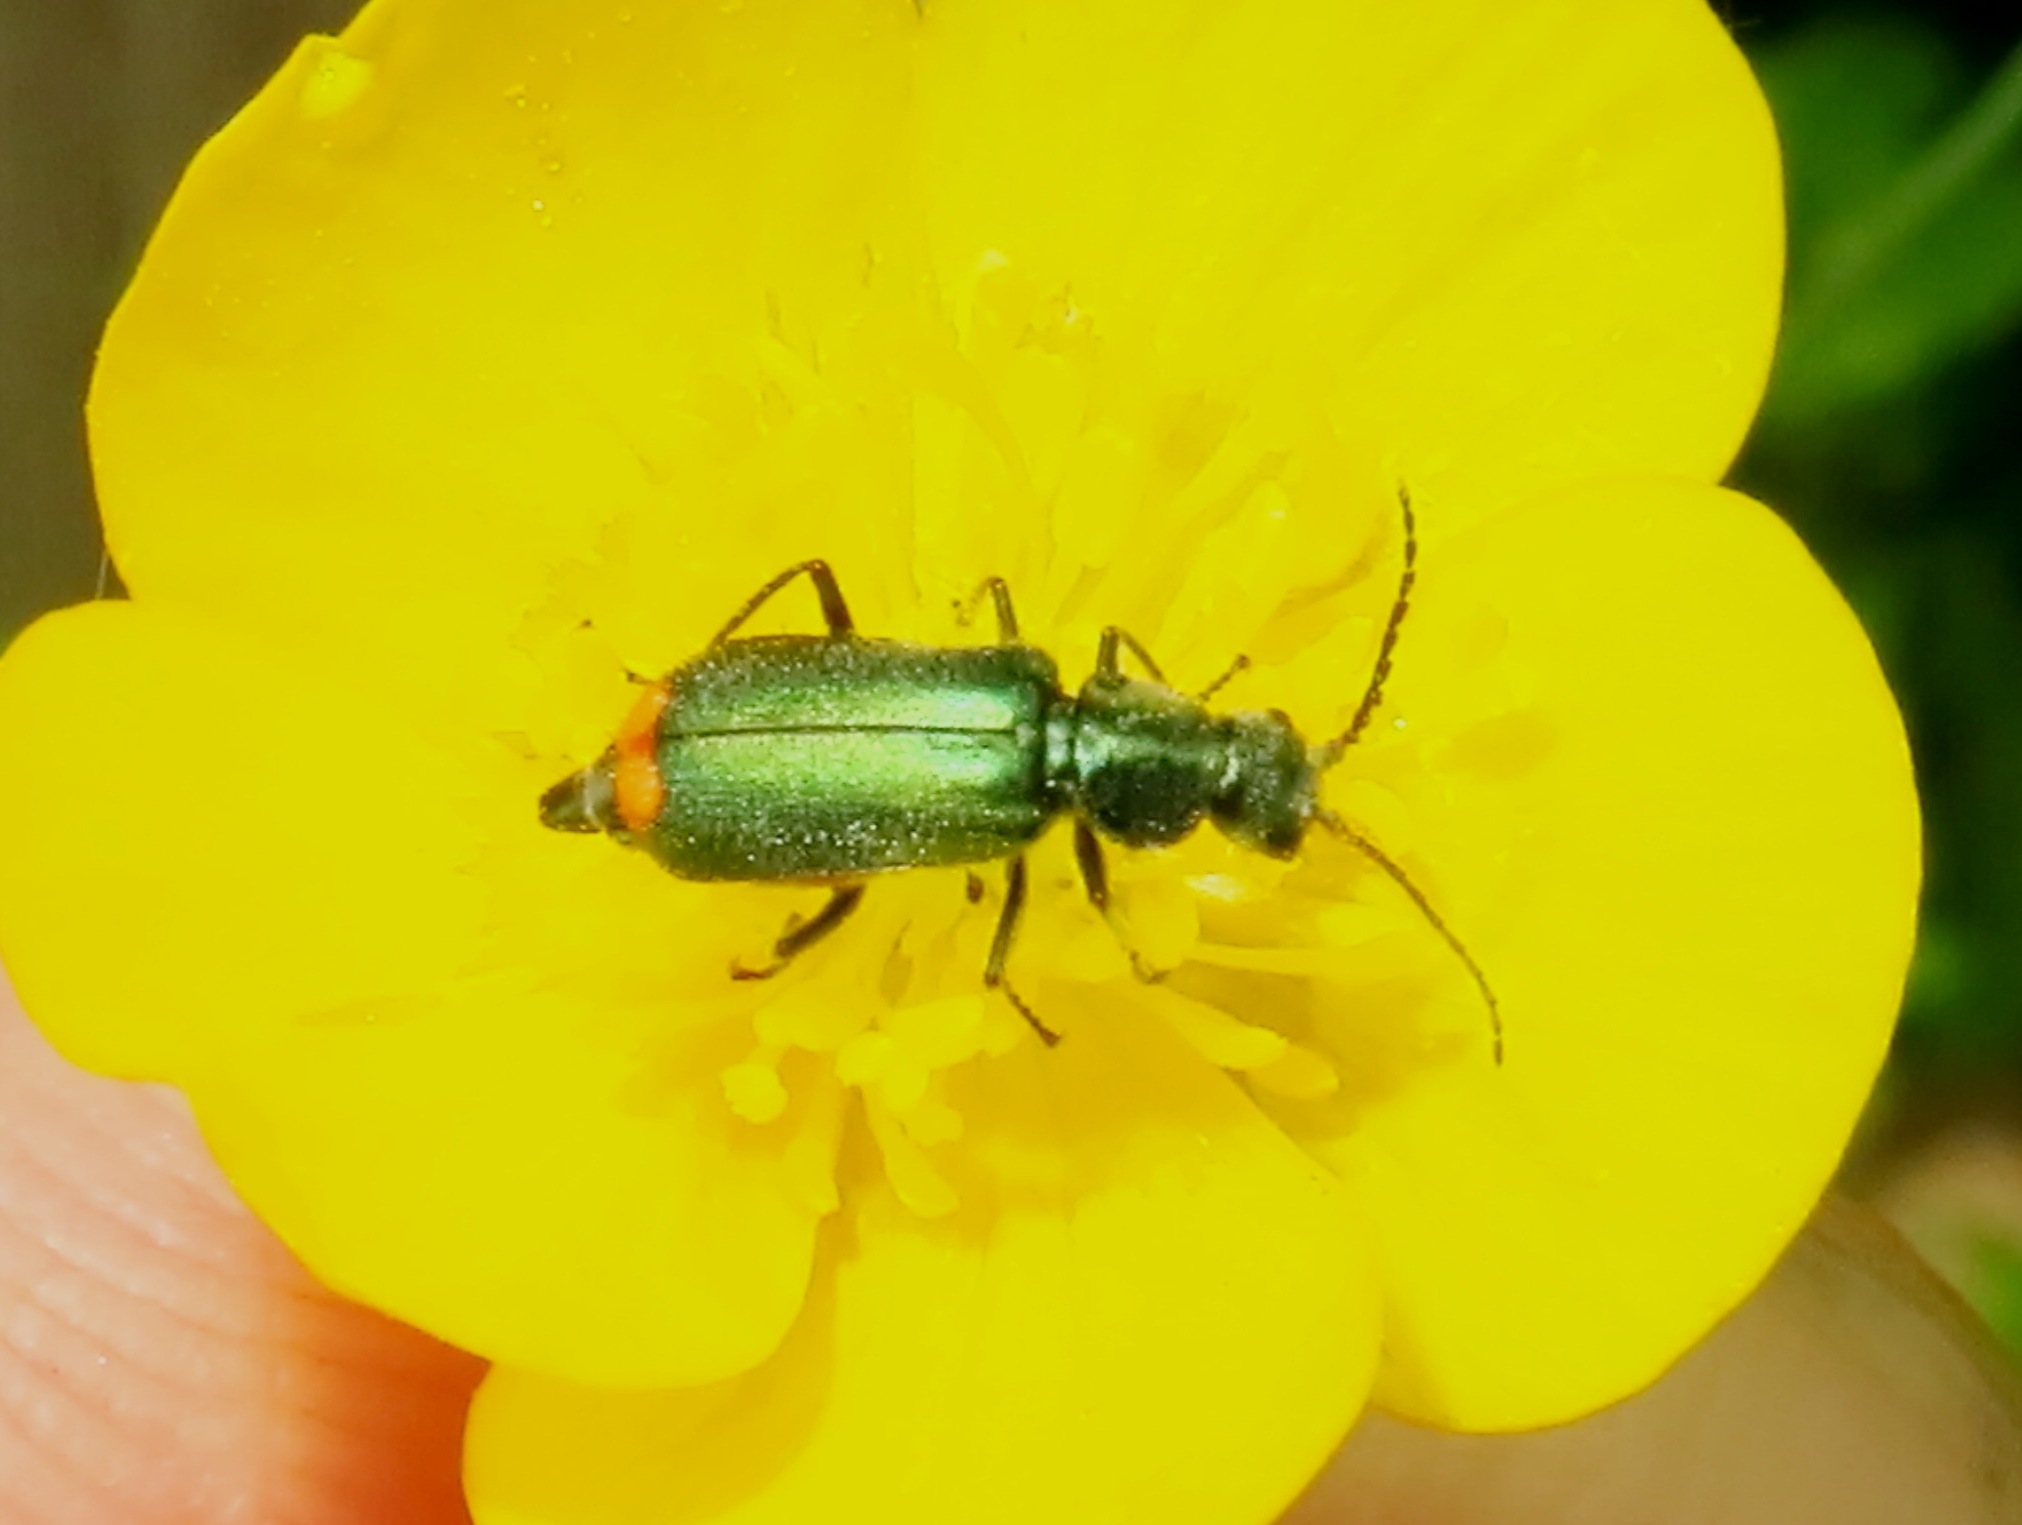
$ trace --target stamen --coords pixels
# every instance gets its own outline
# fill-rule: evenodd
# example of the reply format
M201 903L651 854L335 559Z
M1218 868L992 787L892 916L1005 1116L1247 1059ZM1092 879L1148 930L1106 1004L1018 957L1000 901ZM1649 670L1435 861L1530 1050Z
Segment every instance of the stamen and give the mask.
M1026 1042L1035 1040L1031 1028L1021 1016L1006 1002L991 1002L986 1005L980 1039L980 1054L990 1058L1002 1058Z
M1283 1052L1272 1061L1247 1072L1246 1077L1258 1090L1290 1100L1318 1100L1339 1091L1341 1081L1339 1072L1333 1062L1314 1050L1299 1044L1288 1044Z
M1386 851L1395 858L1408 857L1419 850L1422 835L1417 814L1397 792L1371 778L1355 777L1343 781L1329 791L1333 813L1355 822L1364 835L1383 843Z
M876 1099L900 1118L906 1117L919 1107L926 1098L932 1072L902 1046L895 1046L885 1066L869 1089Z
M861 1032L837 1050L835 1066L837 1077L843 1084L861 1089L881 1080L897 1056L897 1047L890 1035L880 1030Z
M790 1098L778 1072L780 1050L760 1044L745 1060L726 1068L720 1076L726 1102L734 1113L748 1122L761 1126L778 1120L784 1113Z
M1339 972L1342 960L1342 948L1323 944L1308 946L1256 946L1203 942L1195 949L1194 962L1229 969L1302 978L1325 977Z
M901 1119L907 1132L922 1148L958 1142L965 1132L962 1116L939 1095L939 1076L930 1081L928 1094Z
M985 999L980 993L902 1007L888 1015L882 1030L914 1056L923 1066L938 1070L974 1056L982 1045L985 1010Z
M1066 455L1049 522L1056 549L1034 602L1052 608L1067 601L1083 578L1114 563L1126 538L1132 517L1116 508L1142 499L1147 468L1143 450L1123 432L1098 426L1074 439Z
M1154 1011L1207 1062L1227 1070L1246 1071L1269 1065L1281 1058L1288 1048L1288 1040L1272 1030L1247 1024L1218 1007L1208 1005L1159 986L1147 986L1138 993L1138 999Z
M785 987L755 1014L754 1028L759 1041L777 1048L795 1048L817 1053L833 1053L843 1048L851 1039L871 1028L876 1019L876 1008L869 999L851 999L846 992L814 982Z
M909 1208L927 1217L946 1213L957 1205L953 1188L931 1162L928 1151L961 1140L964 1120L948 1100L943 1077L949 1068L989 1051L1005 1052L1030 1036L1014 1014L1005 1017L1010 1032L996 1031L1000 1003L978 991L896 1007L838 999L838 993L812 982L787 989L754 1016L760 1041L749 1057L722 1072L723 1090L732 1111L746 1122L762 1126L798 1110L784 1163L792 1189L820 1212L832 1210L836 1195L833 1167L835 1142L850 1090L856 1091L894 1189ZM778 1070L791 1049L812 1055L827 1073L789 1091Z
M1145 968L1170 971L1189 960L1200 938L1199 904L1187 883L1172 875L1166 874L1133 879L1117 884L1111 912L1118 936Z
M781 1170L789 1191L817 1215L826 1215L839 1209L840 1197L835 1175L835 1163L844 1119L844 1089L825 1077L819 1083L805 1088L805 1100L781 1155Z
M882 1156L887 1178L901 1203L919 1216L929 1218L945 1216L959 1207L959 1198L951 1183L934 1167L923 1148L911 1136L887 1107L866 1097L865 1115L872 1135Z

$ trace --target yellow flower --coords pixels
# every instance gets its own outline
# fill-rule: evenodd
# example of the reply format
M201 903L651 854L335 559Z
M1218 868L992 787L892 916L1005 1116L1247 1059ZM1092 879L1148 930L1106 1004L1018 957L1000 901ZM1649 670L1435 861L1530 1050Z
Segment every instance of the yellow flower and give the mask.
M1575 1416L1646 1384L1750 1289L1827 1179L1884 1047L1911 933L1918 832L1899 721L1853 617L1770 513L1716 487L1763 386L1779 286L1779 186L1767 113L1729 39L1697 0L798 0L378 0L339 41L312 41L194 164L108 333L90 415L108 541L135 598L51 616L0 661L0 948L31 1011L80 1063L182 1085L239 1189L327 1281L500 1362L474 1414L469 1485L485 1525L694 1520L1262 1521L1300 1487L1365 1403L1450 1427L1526 1427ZM952 606L989 574L1009 579L1026 633L1079 682L1104 624L1126 626L1186 689L1251 656L1216 704L1287 710L1310 739L1339 733L1363 691L1400 573L1400 481L1419 506L1418 582L1378 722L1327 777L1326 800L1401 864L1483 969L1501 1005L1506 1063L1467 969L1377 866L1319 831L1286 863L1204 833L1170 852L1112 853L1114 928L1081 896L1064 832L1040 845L1013 978L1063 1042L1049 1051L981 981L1003 875L972 905L960 869L881 877L854 920L771 983L730 980L819 889L683 883L609 840L543 831L534 801L608 742L640 673L680 664L771 574L812 555L832 561L867 633L974 645ZM789 589L753 628L815 630L813 600Z

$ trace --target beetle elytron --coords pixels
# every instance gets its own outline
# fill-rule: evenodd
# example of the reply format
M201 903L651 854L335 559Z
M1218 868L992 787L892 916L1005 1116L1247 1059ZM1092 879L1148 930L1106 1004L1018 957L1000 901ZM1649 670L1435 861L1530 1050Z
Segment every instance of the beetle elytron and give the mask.
M1205 701L1247 663L1241 658L1211 688L1192 696L1173 690L1144 646L1117 626L1102 632L1095 672L1075 695L1062 690L1054 660L1020 639L1008 585L999 577L983 583L998 620L997 644L964 649L859 637L834 572L821 559L798 563L766 583L719 631L702 654L647 687L612 744L593 764L555 783L539 801L542 823L559 831L602 832L643 850L679 878L826 884L831 896L813 917L788 923L765 968L732 967L736 978L766 978L843 923L861 901L868 875L1008 859L1006 895L984 973L1049 1044L1057 1040L1007 982L1006 967L1027 891L1025 851L1059 815L1072 812L1076 857L1090 902L1106 914L1109 894L1101 837L1130 848L1174 844L1208 819L1237 843L1276 858L1292 858L1315 823L1344 839L1398 885L1468 970L1490 1009L1497 1063L1503 1054L1500 1015L1484 974L1419 889L1383 851L1319 804L1319 779L1358 739L1377 710L1416 576L1416 532L1409 497L1403 493L1404 565L1367 689L1346 731L1310 748L1282 711L1210 712ZM767 600L804 575L818 595L827 634L733 638ZM1126 649L1150 678L1125 677L1120 665Z

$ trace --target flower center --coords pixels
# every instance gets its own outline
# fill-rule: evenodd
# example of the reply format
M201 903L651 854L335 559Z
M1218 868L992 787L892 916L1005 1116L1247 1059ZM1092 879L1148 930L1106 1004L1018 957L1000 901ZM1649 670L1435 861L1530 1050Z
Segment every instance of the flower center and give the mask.
M1183 693L1207 687L1239 654L1251 663L1214 698L1216 709L1282 709L1315 741L1337 732L1364 692L1378 636L1397 594L1400 545L1395 482L1295 397L1226 397L1171 372L1150 342L1116 338L1070 292L994 258L983 262L956 333L884 313L822 328L779 314L749 373L695 388L682 402L697 423L686 445L652 462L658 491L612 518L599 558L564 570L520 635L541 684L524 745L551 777L600 755L629 700L624 672L656 676L691 660L750 592L792 562L818 556L833 565L862 635L954 648L997 639L970 596L986 576L1006 580L1024 639L1053 655L1070 690L1088 669L1105 626L1128 629ZM1475 993L1419 912L1364 859L1316 830L1293 862L1265 858L1204 829L1173 849L1111 853L1108 914L1091 906L1065 830L1048 832L1029 852L1030 894L1004 973L1038 1024L1062 1040L1122 1007L1162 1023L1299 1133L1338 1131L1415 1069L1480 1048L1485 1022ZM713 884L686 886L665 936L690 954L680 986L746 1033L712 1075L738 1125L786 1139L818 1205L831 1205L834 1177L814 1164L848 1118L859 1117L902 1201L930 1216L958 1205L946 1162L964 1139L959 1077L1040 1037L1011 998L983 981L1007 888L1001 862L875 875L856 914L770 980L730 987L731 963L759 964L789 913L814 915L813 889ZM1395 699L1370 734L1324 783L1328 804L1400 859L1453 846L1416 840L1427 764ZM772 599L738 635L821 632L815 600L796 587ZM640 873L606 874L627 961L640 957Z

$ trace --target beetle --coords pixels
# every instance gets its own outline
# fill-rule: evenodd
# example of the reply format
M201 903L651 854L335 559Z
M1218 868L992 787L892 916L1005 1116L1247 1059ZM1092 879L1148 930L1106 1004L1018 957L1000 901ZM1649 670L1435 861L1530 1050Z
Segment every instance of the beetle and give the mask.
M734 978L766 979L848 920L875 874L1007 860L1006 892L983 975L1049 1045L1058 1040L1007 981L1006 968L1027 894L1026 851L1059 816L1071 814L1076 861L1089 901L1106 916L1111 902L1102 841L1130 848L1169 846L1209 821L1240 845L1278 859L1294 858L1314 825L1344 840L1398 886L1466 968L1489 1008L1497 1064L1503 1052L1501 1016L1485 974L1431 903L1394 860L1319 802L1320 779L1362 735L1378 709L1417 575L1416 522L1403 488L1404 564L1367 687L1347 729L1315 747L1281 710L1213 712L1206 701L1248 663L1241 657L1209 688L1191 696L1172 687L1145 646L1117 625L1102 631L1094 673L1070 695L1049 655L1021 639L1008 584L989 577L965 607L992 600L998 633L994 645L943 647L860 636L832 568L820 558L796 563L759 588L695 657L646 687L604 754L544 791L538 815L549 829L611 835L683 879L821 884L831 893L813 917L789 921L763 967L731 966ZM827 632L738 638L738 631L774 596L803 576L815 589ZM1140 679L1122 671L1125 652L1145 670Z

